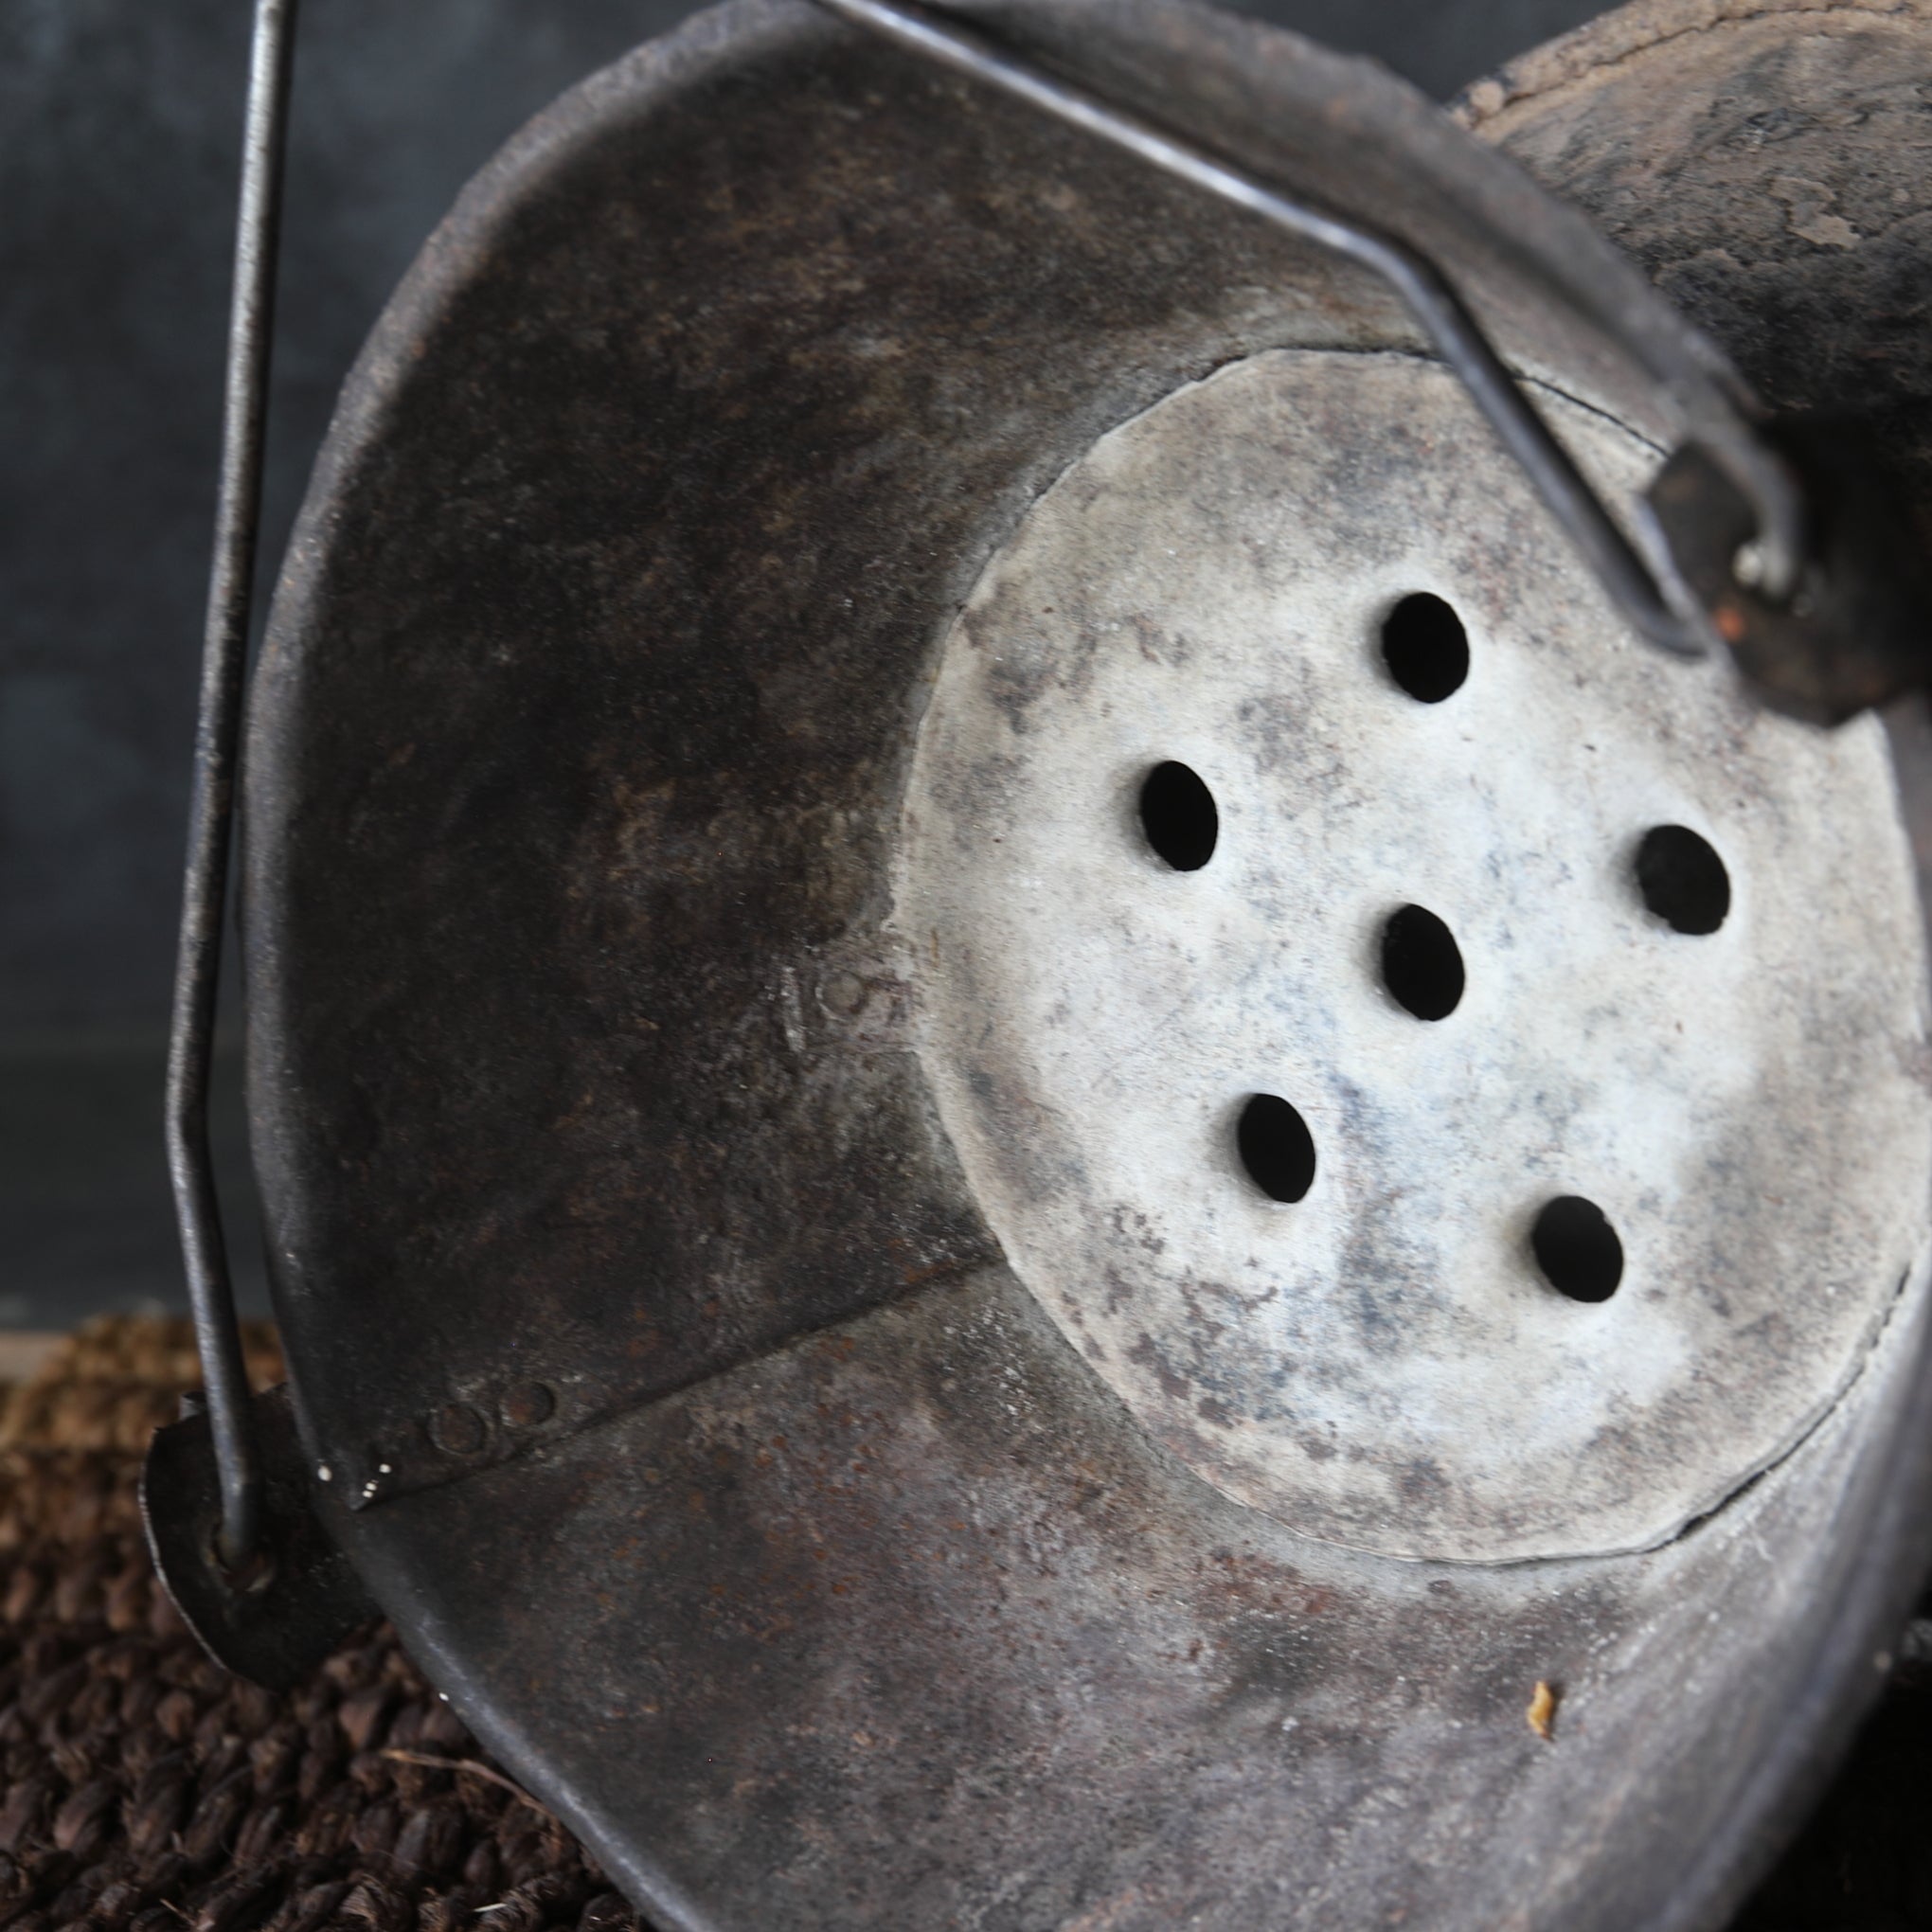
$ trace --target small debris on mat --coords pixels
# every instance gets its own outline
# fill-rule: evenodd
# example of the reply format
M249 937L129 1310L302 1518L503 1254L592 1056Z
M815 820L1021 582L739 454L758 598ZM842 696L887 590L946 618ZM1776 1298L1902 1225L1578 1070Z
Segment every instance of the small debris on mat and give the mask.
M1561 1692L1547 1680L1538 1680L1527 1711L1527 1722L1538 1736L1545 1741L1552 1741L1554 1720Z

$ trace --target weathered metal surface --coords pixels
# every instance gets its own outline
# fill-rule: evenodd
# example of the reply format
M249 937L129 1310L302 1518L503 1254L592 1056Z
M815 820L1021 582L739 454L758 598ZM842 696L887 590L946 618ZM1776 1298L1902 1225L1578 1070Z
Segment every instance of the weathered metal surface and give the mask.
M1504 1561L1642 1547L1666 1540L1790 1449L1846 1386L1932 1239L1932 1126L1923 1093L1925 948L1885 733L1875 718L1829 737L1762 712L1726 665L1663 662L1638 644L1440 365L1409 357L1279 353L1226 367L1100 439L1041 500L991 564L948 638L908 788L902 878L893 914L921 993L921 1055L952 1142L1011 1264L1144 1424L1204 1477L1301 1531L1393 1555ZM1574 1301L1537 1266L1530 1233L1547 1201L1583 1196L1609 1216L1624 1264L1607 1300ZM1446 921L1463 975L1450 1012L1420 1022L1386 984L1377 940L1391 914L1416 903ZM1637 855L1655 827L1695 828L1726 887L1710 930L1676 930L1644 902ZM1160 856L1138 810L1144 779L1168 760L1197 772L1219 809L1219 836L1205 865L1179 872ZM1296 1200L1271 1199L1243 1168L1236 1124L1255 1093L1287 1098L1314 1137L1314 1178ZM1420 704L1384 661L1383 622L1414 595L1442 599L1461 651L1454 693ZM1601 420L1545 392L1537 401L1610 495L1633 496L1656 458Z
M1646 1557L1451 1570L1325 1548L1219 1496L1149 1440L1004 1267L908 1053L908 964L881 936L903 781L943 632L1029 504L1103 433L1187 382L1266 348L1413 349L1381 292L975 91L840 34L806 7L755 4L708 17L560 102L479 179L407 281L350 385L285 574L251 717L246 917L252 1099L281 1315L308 1449L372 1507L340 1517L355 1564L466 1717L669 1925L1699 1925L1715 1923L1769 1816L1909 1588L1931 1430L1919 1306L1903 1301L1838 1409L1739 1499ZM1243 22L1149 0L973 9L990 27L1308 192L1382 210L1466 277L1510 358L1658 440L1671 416L1611 345L1633 331L1667 364L1695 349L1576 222L1389 82ZM1550 1744L1523 1717L1539 1678L1564 1690ZM1547 301L1552 275L1612 327L1577 330Z
M1472 87L1458 107L1464 123L1514 157L1628 250L1664 294L1713 332L1768 407L1794 415L1851 418L1874 440L1898 476L1904 515L1932 543L1932 341L1928 341L1925 185L1932 146L1925 116L1928 10L1923 0L1821 6L1803 0L1637 0Z
M1641 1560L1497 1566L1386 1563L1311 1543L1228 1501L1153 1445L1012 1277L998 1268L934 1288L575 1438L552 1455L355 1517L351 1544L385 1600L409 1605L412 1647L467 1718L564 1805L623 1887L666 1926L1131 1928L1634 1928L1720 1923L1686 1881L1726 1800L1794 1724L1807 1677L1791 1673L1790 1619L1834 1603L1866 1553L1834 1531L1902 1471L1865 1456L1869 1412L1842 1411L1790 1462L1694 1534ZM1910 1375L1923 1308L1870 1361L1867 1394L1896 1396ZM1538 1680L1562 1690L1550 1744L1525 1720ZM1880 1680L1871 1651L1843 1661Z

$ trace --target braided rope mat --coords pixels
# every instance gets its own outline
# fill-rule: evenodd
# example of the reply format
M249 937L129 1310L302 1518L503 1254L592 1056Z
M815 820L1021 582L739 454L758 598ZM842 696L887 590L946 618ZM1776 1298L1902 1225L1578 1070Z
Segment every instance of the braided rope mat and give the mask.
M86 1926L103 1932L443 1932L473 1925L493 1932L630 1932L640 1923L567 1831L495 1769L381 1625L350 1642L295 1691L277 1695L233 1678L205 1656L176 1617L149 1565L138 1518L135 1479L148 1437L200 1378L187 1322L111 1317L62 1343L31 1381L0 1397L0 1922L11 1932ZM281 1378L272 1330L250 1334L250 1376L258 1387Z

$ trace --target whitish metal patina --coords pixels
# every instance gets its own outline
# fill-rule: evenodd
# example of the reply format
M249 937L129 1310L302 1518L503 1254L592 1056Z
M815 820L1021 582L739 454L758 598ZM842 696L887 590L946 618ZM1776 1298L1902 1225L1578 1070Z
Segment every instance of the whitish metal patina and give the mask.
M973 1188L1022 1278L1144 1423L1222 1490L1315 1535L1393 1555L1494 1561L1645 1547L1669 1537L1789 1449L1846 1387L1924 1250L1932 1146L1923 1096L1922 939L1885 737L1872 721L1829 737L1760 713L1738 697L1726 668L1667 666L1621 629L1445 371L1407 356L1284 351L1232 366L1108 435L1039 502L986 572L948 642L908 796L897 923L921 983L921 1052ZM1637 846L1655 826L1688 827L1721 855L1730 901L1715 932L1686 935L1648 910L1635 872ZM1595 1306L1555 1292L1530 1245L1538 1210L1561 1194L1596 1203L1622 1244L1621 1280ZM1380 943L1391 913L1418 903L1454 934L1467 985L1448 1017L1424 1023L1390 995ZM1446 599L1467 631L1467 678L1442 702L1420 703L1388 671L1381 625L1414 592ZM1177 870L1151 846L1139 805L1148 772L1172 760L1205 780L1219 817L1211 858ZM1237 1141L1241 1111L1256 1093L1288 1100L1314 1141L1313 1183L1287 1204L1257 1187ZM1555 426L1619 492L1635 488L1651 454L1612 422L1545 392Z

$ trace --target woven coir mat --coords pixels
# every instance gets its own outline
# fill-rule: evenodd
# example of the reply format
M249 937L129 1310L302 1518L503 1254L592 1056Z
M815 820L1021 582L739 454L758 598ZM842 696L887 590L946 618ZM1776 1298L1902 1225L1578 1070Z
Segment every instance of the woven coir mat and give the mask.
M349 1642L296 1690L277 1695L237 1680L205 1656L175 1616L149 1564L139 1522L135 1483L148 1438L200 1379L188 1323L119 1317L93 1324L60 1345L31 1381L0 1395L0 1927L18 1932L83 1925L106 1932L307 1932L329 1925L371 1932L637 1928L639 1922L567 1832L492 1764L381 1624ZM259 1387L281 1378L272 1330L249 1334L250 1378Z

